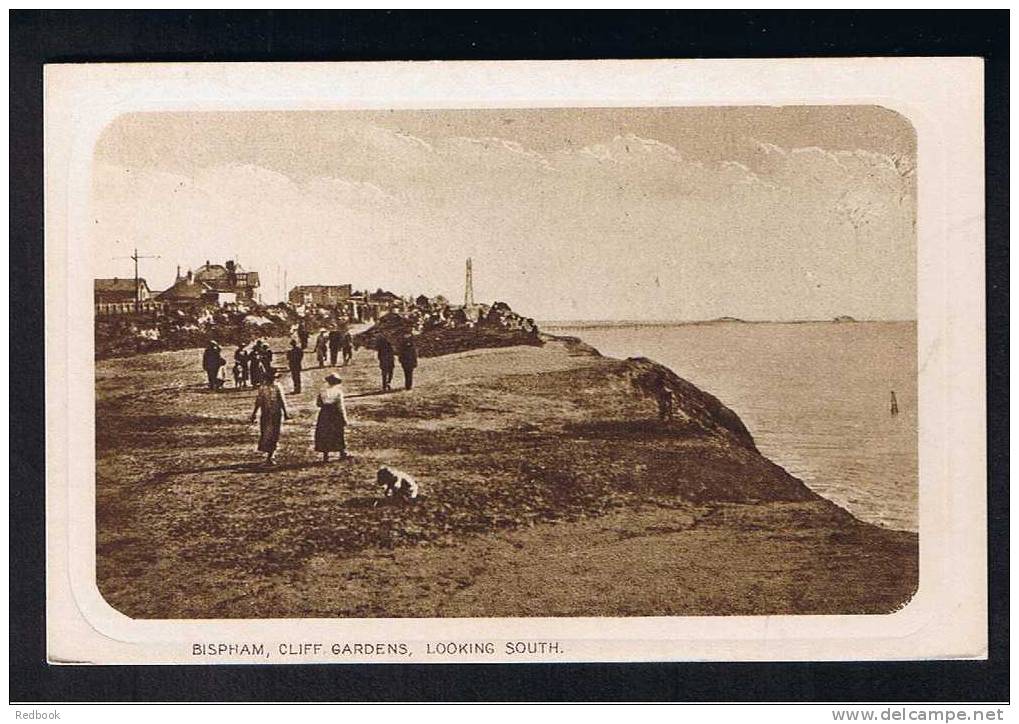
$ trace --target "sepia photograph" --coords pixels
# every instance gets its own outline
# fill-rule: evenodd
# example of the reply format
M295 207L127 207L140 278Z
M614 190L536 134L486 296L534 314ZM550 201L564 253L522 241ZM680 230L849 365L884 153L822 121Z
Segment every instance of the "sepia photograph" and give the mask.
M94 258L96 584L109 606L133 619L408 617L740 616L892 613L907 605L918 586L916 136L906 117L877 105L742 106L246 112L133 112L112 119L93 148L88 241Z

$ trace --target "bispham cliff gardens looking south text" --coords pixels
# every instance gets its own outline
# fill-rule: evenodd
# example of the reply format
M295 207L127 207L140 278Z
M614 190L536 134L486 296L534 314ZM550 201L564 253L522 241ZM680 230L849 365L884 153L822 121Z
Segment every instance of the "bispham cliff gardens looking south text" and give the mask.
M326 111L132 112L114 118L95 145L89 206L95 306L95 578L108 606L132 619L604 617L892 614L909 604L918 583L916 139L906 118L876 105Z

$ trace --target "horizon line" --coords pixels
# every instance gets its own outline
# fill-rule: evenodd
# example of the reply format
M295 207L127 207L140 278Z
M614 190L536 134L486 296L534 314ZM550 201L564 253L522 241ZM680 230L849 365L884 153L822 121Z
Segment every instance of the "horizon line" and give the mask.
M855 318L841 319L833 317L815 318L773 319L746 319L728 316L701 319L544 319L536 318L536 322L549 326L641 325L650 326L662 326L721 323L768 324L823 323L894 323L917 322L916 318Z

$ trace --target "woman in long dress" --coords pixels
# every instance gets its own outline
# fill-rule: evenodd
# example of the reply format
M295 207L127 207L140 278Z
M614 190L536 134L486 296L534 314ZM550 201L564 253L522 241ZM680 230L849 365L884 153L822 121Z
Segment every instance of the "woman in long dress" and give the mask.
M275 465L273 457L277 447L283 420L289 420L289 414L286 407L285 398L282 388L276 380L277 375L275 369L270 367L265 373L263 384L258 388L254 409L251 416L251 422L255 423L256 415L260 414L260 435L258 447L258 451L266 453L266 465Z
M340 459L348 459L345 443L345 430L348 420L345 408L341 379L336 374L330 374L325 379L326 384L317 397L316 405L320 408L315 431L315 450L322 453L324 462L328 461L330 452L340 452Z

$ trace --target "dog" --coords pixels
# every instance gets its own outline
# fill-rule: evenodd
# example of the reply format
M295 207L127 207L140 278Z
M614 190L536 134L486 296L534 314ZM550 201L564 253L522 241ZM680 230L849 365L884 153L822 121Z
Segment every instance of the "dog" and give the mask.
M377 472L377 482L382 489L382 493L386 502L412 503L417 500L419 493L419 485L413 477L397 469L387 466L381 466Z

